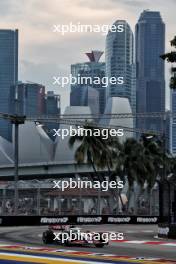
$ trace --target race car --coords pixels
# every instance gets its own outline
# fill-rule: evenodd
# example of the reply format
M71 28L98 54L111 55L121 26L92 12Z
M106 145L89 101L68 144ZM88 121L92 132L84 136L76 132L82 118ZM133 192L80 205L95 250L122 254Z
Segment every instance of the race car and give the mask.
M83 246L92 245L96 247L101 248L108 244L108 239L104 235L104 233L100 232L93 232L87 231L89 230L84 231L79 227L72 226L66 225L51 225L53 226L49 226L47 230L43 232L42 239L44 244L50 244L55 243L66 246L79 245Z

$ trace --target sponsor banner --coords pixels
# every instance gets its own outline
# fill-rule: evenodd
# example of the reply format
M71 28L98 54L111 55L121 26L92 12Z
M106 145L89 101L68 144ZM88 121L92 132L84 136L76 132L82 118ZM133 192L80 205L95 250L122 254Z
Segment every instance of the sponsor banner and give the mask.
M98 224L156 224L160 222L160 220L158 216L126 216L122 215L116 216L112 215L84 216L75 216L71 215L73 216L1 216L0 219L0 226L27 226L50 225L54 224L65 225L73 225Z
M176 224L175 224L159 223L158 228L158 237L165 238L167 238L176 239Z

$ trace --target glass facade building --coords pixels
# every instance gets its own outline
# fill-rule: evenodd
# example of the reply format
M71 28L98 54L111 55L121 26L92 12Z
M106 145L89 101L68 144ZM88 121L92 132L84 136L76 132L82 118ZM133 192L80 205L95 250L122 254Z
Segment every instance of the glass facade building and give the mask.
M71 106L89 106L93 115L94 113L95 115L99 114L99 93L96 89L86 86L82 87L80 87L74 88L71 92L70 98L70 102Z
M45 113L45 88L43 85L35 83L19 83L18 85L11 87L10 98L11 106L10 108L12 113L16 112L21 115L31 116L34 115L41 115ZM17 106L15 106L15 101L16 93L18 98Z
M17 83L18 79L18 30L0 30L0 112L7 113L11 112L10 111L10 104L9 100L10 96L10 88ZM12 137L12 124L5 120L0 120L0 136L10 141L11 141Z
M48 91L46 95L45 96L45 114L48 115L55 115L60 114L60 95L55 94L53 91Z
M16 86L11 88L10 97L11 105L10 109L12 114L16 111L19 115L24 115L29 117L42 116L42 115L53 116L60 114L60 96L53 93L55 92L51 91L48 91L45 95L45 86L35 83L20 83ZM47 121L42 124L44 124L44 128L48 135L53 139L52 134L53 136L53 129L58 129L59 125L60 124L56 123ZM16 104L15 98L17 93L18 100Z
M79 63L71 65L71 72L72 76L77 77L78 75L82 77L91 77L93 80L95 77L99 77L101 79L106 76L105 75L105 63L103 62L99 62L99 60L103 52L99 51L93 51L90 53L86 53L89 59L89 61L84 63ZM84 83L80 84L72 85L71 87L70 101L70 105L73 106L80 106L85 104L82 101L80 105L80 99L78 95L77 100L76 99L73 92L75 88L81 88L85 89L85 86L92 88L93 88L98 91L99 95L99 103L98 110L99 108L99 113L103 114L104 113L105 105L105 87L102 87L102 83L98 84L92 83L94 84L88 83ZM75 97L71 98L73 96Z
M59 115L61 111L60 104L60 95L56 94L52 91L48 91L45 96L45 114L48 116L54 116ZM51 122L45 122L45 130L50 137L54 142L55 138L53 135L53 129L58 129L59 127L59 123Z
M118 30L119 25L123 25L123 32L115 32L109 31L106 40L106 50L105 54L106 68L106 76L109 78L114 77L118 78L119 77L124 77L124 84L111 84L107 87L106 92L106 101L110 97L121 97L128 98L133 112L137 111L136 110L136 77L134 59L134 40L133 33L128 23L124 20L117 20L114 24Z
M137 24L136 25L136 56L137 90L137 113L165 112L165 69L164 62L159 56L165 53L165 25L161 17L160 12L145 10L141 14ZM149 130L160 131L163 129L163 120L156 118L137 118L137 127L143 129Z

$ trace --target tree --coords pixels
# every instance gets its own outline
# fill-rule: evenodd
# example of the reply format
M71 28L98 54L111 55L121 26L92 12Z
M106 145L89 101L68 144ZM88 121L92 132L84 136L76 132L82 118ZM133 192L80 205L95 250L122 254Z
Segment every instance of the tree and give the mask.
M89 129L91 134L87 133L82 136L78 135L70 137L69 145L72 149L76 142L79 144L75 152L75 159L78 164L85 163L89 164L92 166L94 173L91 180L97 180L101 182L105 180L105 176L99 172L99 169L106 170L106 175L109 181L115 180L116 182L116 177L114 173L114 160L118 155L120 144L117 138L113 138L108 134L108 138L104 138L101 133L97 137L93 132L96 128L101 132L102 129L98 128L93 124L89 122L86 122L83 128L88 131ZM121 195L114 190L115 189L110 189L113 196L116 200L121 199ZM121 200L122 206L123 204Z
M95 129L99 129L100 132L102 130L98 128L93 124L89 122L86 122L83 128L83 129L89 131L83 135L78 135L70 137L69 144L70 148L74 148L73 147L77 141L78 145L78 146L75 152L75 159L78 164L83 163L87 163L91 165L97 178L98 178L100 182L104 180L104 176L100 173L99 174L98 169L111 169L113 165L112 160L112 156L114 151L111 147L111 140L109 136L107 139L102 138L101 132L99 136L95 136L93 132Z
M148 167L148 172L146 176L146 180L148 185L148 188L151 189L154 185L156 182L156 180L160 171L161 166L163 166L163 164L166 160L166 156L165 148L164 144L165 144L164 140L160 140L156 135L150 134L142 134L141 138L140 140L143 146L144 150L145 160L146 160L145 165L147 169Z
M119 155L116 164L116 171L118 175L123 175L127 177L128 181L130 187L133 186L134 182L136 182L142 186L143 186L146 181L151 181L151 177L154 172L154 159L151 152L147 149L142 139L138 141L133 138L128 138L123 144Z
M158 175L160 172L160 168L163 163L164 156L163 145L161 141L154 135L148 134L142 134L140 140L138 141L133 138L129 138L123 143L119 154L116 163L116 173L119 175L123 175L127 180L129 185L128 196L128 200L130 200L131 194L134 187L135 181L140 186L142 190L145 183L147 183L149 193L156 182Z
M142 188L146 182L148 186L148 190L151 190L154 185L161 170L161 166L165 163L168 174L171 170L170 165L170 159L164 150L163 142L154 135L144 134L143 133L139 141L133 138L128 138L124 143L120 143L117 137L112 137L109 135L105 140L102 136L101 132L99 136L95 136L93 132L89 134L77 135L70 138L69 145L72 148L77 142L77 147L75 153L75 159L78 164L86 163L93 167L94 174L92 174L92 180L97 180L101 182L107 179L105 177L99 170L105 171L109 181L117 180L117 176L125 182L127 180L129 184L129 190L131 190L136 181ZM93 131L98 128L94 124L86 122L83 129ZM116 200L121 199L121 194L112 189L111 192Z
M176 51L174 51L176 50L172 51L169 53L164 54L160 56L163 60L167 60L167 62L172 63L176 63ZM176 67L174 66L172 66L171 69L171 73L172 75L170 79L170 88L175 90L176 88ZM171 47L172 47L176 48L176 35L173 39L173 40L170 41L171 45Z

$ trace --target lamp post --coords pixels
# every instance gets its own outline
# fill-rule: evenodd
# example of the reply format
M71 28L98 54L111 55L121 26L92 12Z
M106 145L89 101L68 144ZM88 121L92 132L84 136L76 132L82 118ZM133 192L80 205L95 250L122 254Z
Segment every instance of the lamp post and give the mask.
M15 128L14 143L14 204L15 202L14 210L14 214L17 215L18 213L19 196L18 187L19 173L18 169L19 165L19 126L20 124L24 124L26 116L20 116L19 113L19 106L18 89L18 85L16 85L15 90L15 114L11 120L11 123L14 124Z
M15 191L14 200L15 205L14 208L14 214L17 215L18 213L18 206L19 196L18 189L19 171L18 169L19 165L19 126L20 124L24 124L25 120L25 116L21 116L21 117L16 115L16 117L15 115L12 121L12 125L13 123L15 127L14 148L14 193Z

